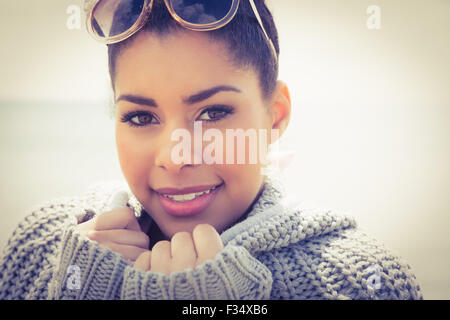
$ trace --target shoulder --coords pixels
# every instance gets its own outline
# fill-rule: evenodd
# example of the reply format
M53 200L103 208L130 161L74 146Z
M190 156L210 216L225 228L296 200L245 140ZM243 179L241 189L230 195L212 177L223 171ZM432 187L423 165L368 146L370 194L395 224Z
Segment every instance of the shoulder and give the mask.
M358 226L355 218L346 213L333 210L304 208L295 196L277 192L282 189L270 179L269 179L258 202L248 218L224 231L221 236L225 245L231 244L242 246L270 269L273 277L272 298L291 299L422 299L422 294L409 265L401 258L386 248L383 244L364 233Z
M107 182L91 184L80 195L60 197L44 201L30 208L27 215L19 222L9 238L0 258L0 298L30 298L33 294L41 284L37 284L48 278L51 266L49 264L50 256L57 251L60 241L65 230L71 226L78 224L80 218L89 211L98 213L107 208L108 202L116 191L124 188L123 184ZM36 291L34 295L41 296Z
M126 186L120 181L106 181L102 182L96 182L91 184L78 195L60 197L44 201L30 208L27 215L19 222L9 241L9 245L13 239L25 239L30 240L42 235L42 234L67 223L72 224L77 223L77 219L89 210L98 213L107 210L109 201L120 190L126 190Z
M332 230L329 232L292 243L288 246L265 252L262 258L270 262L274 280L273 295L282 298L321 299L422 299L421 290L409 264L396 254L391 251L383 244L356 227Z
M80 205L80 199L73 197L66 197L47 201L35 206L30 209L28 214L20 221L9 238L7 244L3 249L2 256L0 260L0 299L30 299L30 295L36 298L45 298L44 295L45 282L39 281L43 278L48 278L49 274L50 266L48 262L50 254L56 251L62 235L65 224L76 223L75 210Z

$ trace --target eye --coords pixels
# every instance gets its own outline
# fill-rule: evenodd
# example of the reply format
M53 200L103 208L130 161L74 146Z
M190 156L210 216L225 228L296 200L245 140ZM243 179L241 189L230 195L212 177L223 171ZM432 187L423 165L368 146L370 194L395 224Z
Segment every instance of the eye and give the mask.
M226 117L234 112L235 111L231 108L226 106L216 105L217 106L212 106L204 109L200 115L198 120L203 120L209 122L213 122L218 121Z
M135 111L124 114L121 118L121 122L126 123L133 127L141 127L146 126L150 124L157 124L159 123L156 117L152 114L147 112L138 111Z

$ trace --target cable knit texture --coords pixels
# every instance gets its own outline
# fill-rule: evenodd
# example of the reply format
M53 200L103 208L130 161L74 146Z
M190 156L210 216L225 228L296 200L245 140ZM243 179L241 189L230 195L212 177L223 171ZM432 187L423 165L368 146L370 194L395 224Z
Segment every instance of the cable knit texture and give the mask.
M329 211L312 211L289 205L285 200L286 192L277 176L266 177L263 190L244 220L236 224L221 234L225 247L216 257L195 268L173 273L169 276L161 273L145 272L136 269L120 255L100 245L77 232L76 225L108 210L122 202L132 208L138 218L143 214L147 214L124 182L95 184L91 187L84 196L64 198L47 202L34 208L31 212L17 227L9 239L0 262L0 299L423 299L420 288L408 264L357 228L355 221L352 217Z

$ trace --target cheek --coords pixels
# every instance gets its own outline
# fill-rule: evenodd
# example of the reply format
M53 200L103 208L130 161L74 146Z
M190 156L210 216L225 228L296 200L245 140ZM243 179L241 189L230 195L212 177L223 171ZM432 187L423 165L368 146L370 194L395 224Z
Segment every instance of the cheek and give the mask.
M255 112L248 112L240 114L240 117L236 117L232 128L227 128L237 130L239 127L245 131L249 130L253 132L252 139L246 138L244 144L239 144L235 139L232 145L226 143L226 130L223 131L224 139L223 151L224 161L226 161L227 155L230 154L230 158L233 159L233 164L216 165L218 173L228 185L227 194L228 198L234 209L245 210L250 203L254 200L261 188L263 181L262 169L267 165L267 152L269 148L269 140L271 135L269 122L265 116L260 115L257 111L262 112L255 107ZM243 165L238 163L238 155L243 155L244 161Z
M120 166L125 177L128 182L133 185L140 184L140 180L143 180L142 183L146 183L146 181L148 166L151 162L149 151L142 145L136 137L132 135L129 131L118 126L116 129L116 144Z
M249 204L253 201L261 187L263 178L261 174L260 165L241 165L235 164L233 165L229 165L217 166L217 171L227 185L227 197L228 199L227 206L231 206L234 212L244 212L247 208Z

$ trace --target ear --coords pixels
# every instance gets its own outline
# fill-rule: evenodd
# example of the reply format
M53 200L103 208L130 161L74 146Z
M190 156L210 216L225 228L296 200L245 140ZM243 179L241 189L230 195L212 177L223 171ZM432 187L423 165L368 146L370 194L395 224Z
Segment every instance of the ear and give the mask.
M279 134L275 140L282 136L288 125L290 120L291 112L291 100L289 90L286 84L282 81L278 80L273 96L271 103L272 117L272 129L277 129ZM276 141L271 141L272 143Z

